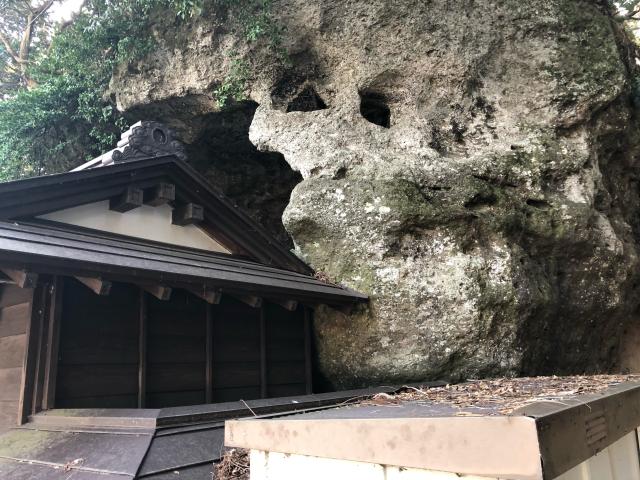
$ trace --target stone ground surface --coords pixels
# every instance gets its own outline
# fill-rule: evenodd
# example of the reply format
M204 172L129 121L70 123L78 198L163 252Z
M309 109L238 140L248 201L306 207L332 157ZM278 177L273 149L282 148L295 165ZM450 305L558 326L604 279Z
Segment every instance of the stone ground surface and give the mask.
M274 21L286 28L282 42L291 62L277 63L259 42L250 46L233 27L234 19L212 14L182 25L164 21L154 27L161 48L132 68L122 69L112 80L111 89L119 108L133 116L166 121L178 130L195 155L197 165L284 240L290 241L280 223L280 216L299 256L334 280L371 295L371 305L347 315L321 307L315 321L319 370L335 388L375 383L502 375L597 372L636 366L626 361L637 353L620 339L637 337L639 193L637 160L639 145L633 78L636 68L630 43L601 0L463 1L274 0ZM241 53L252 69L246 92L251 100L221 112L212 93L228 77L233 51ZM240 145L242 156L236 156L228 138Z

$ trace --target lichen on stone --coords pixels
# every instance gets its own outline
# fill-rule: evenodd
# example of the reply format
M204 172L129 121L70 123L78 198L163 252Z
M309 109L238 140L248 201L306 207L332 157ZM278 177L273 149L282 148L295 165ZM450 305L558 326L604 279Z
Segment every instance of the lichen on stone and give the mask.
M252 143L262 152L277 152L302 179L292 191L282 219L300 257L338 282L370 295L371 301L349 315L324 307L316 309L315 326L319 370L334 387L445 378L604 371L621 366L620 346L640 304L638 269L640 190L637 180L640 142L634 102L635 63L629 61L630 43L613 19L606 2L585 0L420 2L273 0L274 17L284 28L282 41L291 62L272 69L258 67L247 85L247 94L256 105L248 133ZM197 108L156 110L170 120L178 115L184 131L197 130L201 117L218 109L209 93L228 73L225 51L239 48L256 67L269 62L216 20L202 18L188 29L161 34L178 38L151 56L137 75L122 71L113 82L119 106L128 111L152 111L154 105L174 105L179 98L196 99ZM313 92L312 104L300 106L302 92Z

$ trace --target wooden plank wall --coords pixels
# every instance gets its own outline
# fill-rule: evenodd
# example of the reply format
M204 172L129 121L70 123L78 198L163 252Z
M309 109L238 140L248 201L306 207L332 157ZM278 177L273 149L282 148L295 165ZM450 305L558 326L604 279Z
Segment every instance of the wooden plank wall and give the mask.
M124 284L114 284L109 296L99 296L74 279L65 279L61 325L55 408L89 408L94 407L137 408L138 374L138 345L139 293L136 287Z
M151 408L200 404L205 403L206 345L206 303L195 296L182 290L174 290L169 301L161 301L147 294L147 310L146 407Z
M213 402L237 401L239 399L247 400L261 398L260 369L260 309L250 307L230 296L224 294L220 304L213 307L213 365L212 372L213 394Z
M291 312L277 305L267 303L265 306L266 328L267 388L267 396L276 397L305 394L306 390L305 349L304 307L299 306L296 311Z
M209 305L195 295L175 288L169 301L162 301L145 292L140 298L140 289L135 286L114 283L110 296L99 296L75 280L65 280L62 312L55 408L106 408L133 407L157 408L239 400L304 394L308 391L306 362L304 309L300 306L294 313L266 301L262 308L253 308L229 295L224 295L219 305ZM146 344L139 345L141 300L144 306ZM139 379L143 379L144 393L139 397ZM211 321L207 325L207 311Z
M33 295L33 289L23 289L13 285L5 284L0 287L0 431L18 423L20 391L27 336L27 327L31 314L31 303Z

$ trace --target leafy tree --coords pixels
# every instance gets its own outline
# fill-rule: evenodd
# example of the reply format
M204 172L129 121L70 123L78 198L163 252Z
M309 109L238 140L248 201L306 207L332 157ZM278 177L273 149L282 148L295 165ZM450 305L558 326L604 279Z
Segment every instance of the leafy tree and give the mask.
M0 20L0 27L14 53L19 50L20 39L30 35L32 41L26 62L16 60L9 49L0 50L0 57L7 66L7 78L17 79L0 99L0 181L64 171L112 147L122 130L127 127L126 120L104 94L116 66L136 61L156 47L148 30L156 14L173 15L178 23L207 9L222 16L231 11L239 28L238 32L248 43L263 39L269 50L281 57L281 31L270 17L271 0L86 0L81 11L67 24L52 26L45 17L52 0L29 0L44 2L26 10L20 5L28 0L0 0L0 6L12 6L11 15ZM250 73L250 64L240 57L233 56L230 74L213 93L221 106L244 95ZM31 19L31 33L27 32L29 14Z
M29 0L0 0L0 96L5 96L22 87L32 86L33 83L28 74L28 68L34 49L46 45L50 28L47 13L56 0L43 0L36 2Z
M622 0L615 3L615 4L618 9L618 19L623 21L640 20L640 0Z

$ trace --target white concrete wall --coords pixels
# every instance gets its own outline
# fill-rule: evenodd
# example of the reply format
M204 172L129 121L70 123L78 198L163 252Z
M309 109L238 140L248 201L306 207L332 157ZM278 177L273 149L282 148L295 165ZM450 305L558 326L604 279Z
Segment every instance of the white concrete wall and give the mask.
M250 480L379 480L493 480L486 477L464 476L442 472L386 466L370 463L314 457L309 456L252 450L250 455L251 469Z
M500 480L495 478L459 475L452 473L388 466L377 464L300 455L252 450L250 455L251 467L251 480L340 480L344 479L363 480ZM600 453L555 479L556 480L640 480L640 459L638 447L638 434L635 430Z

